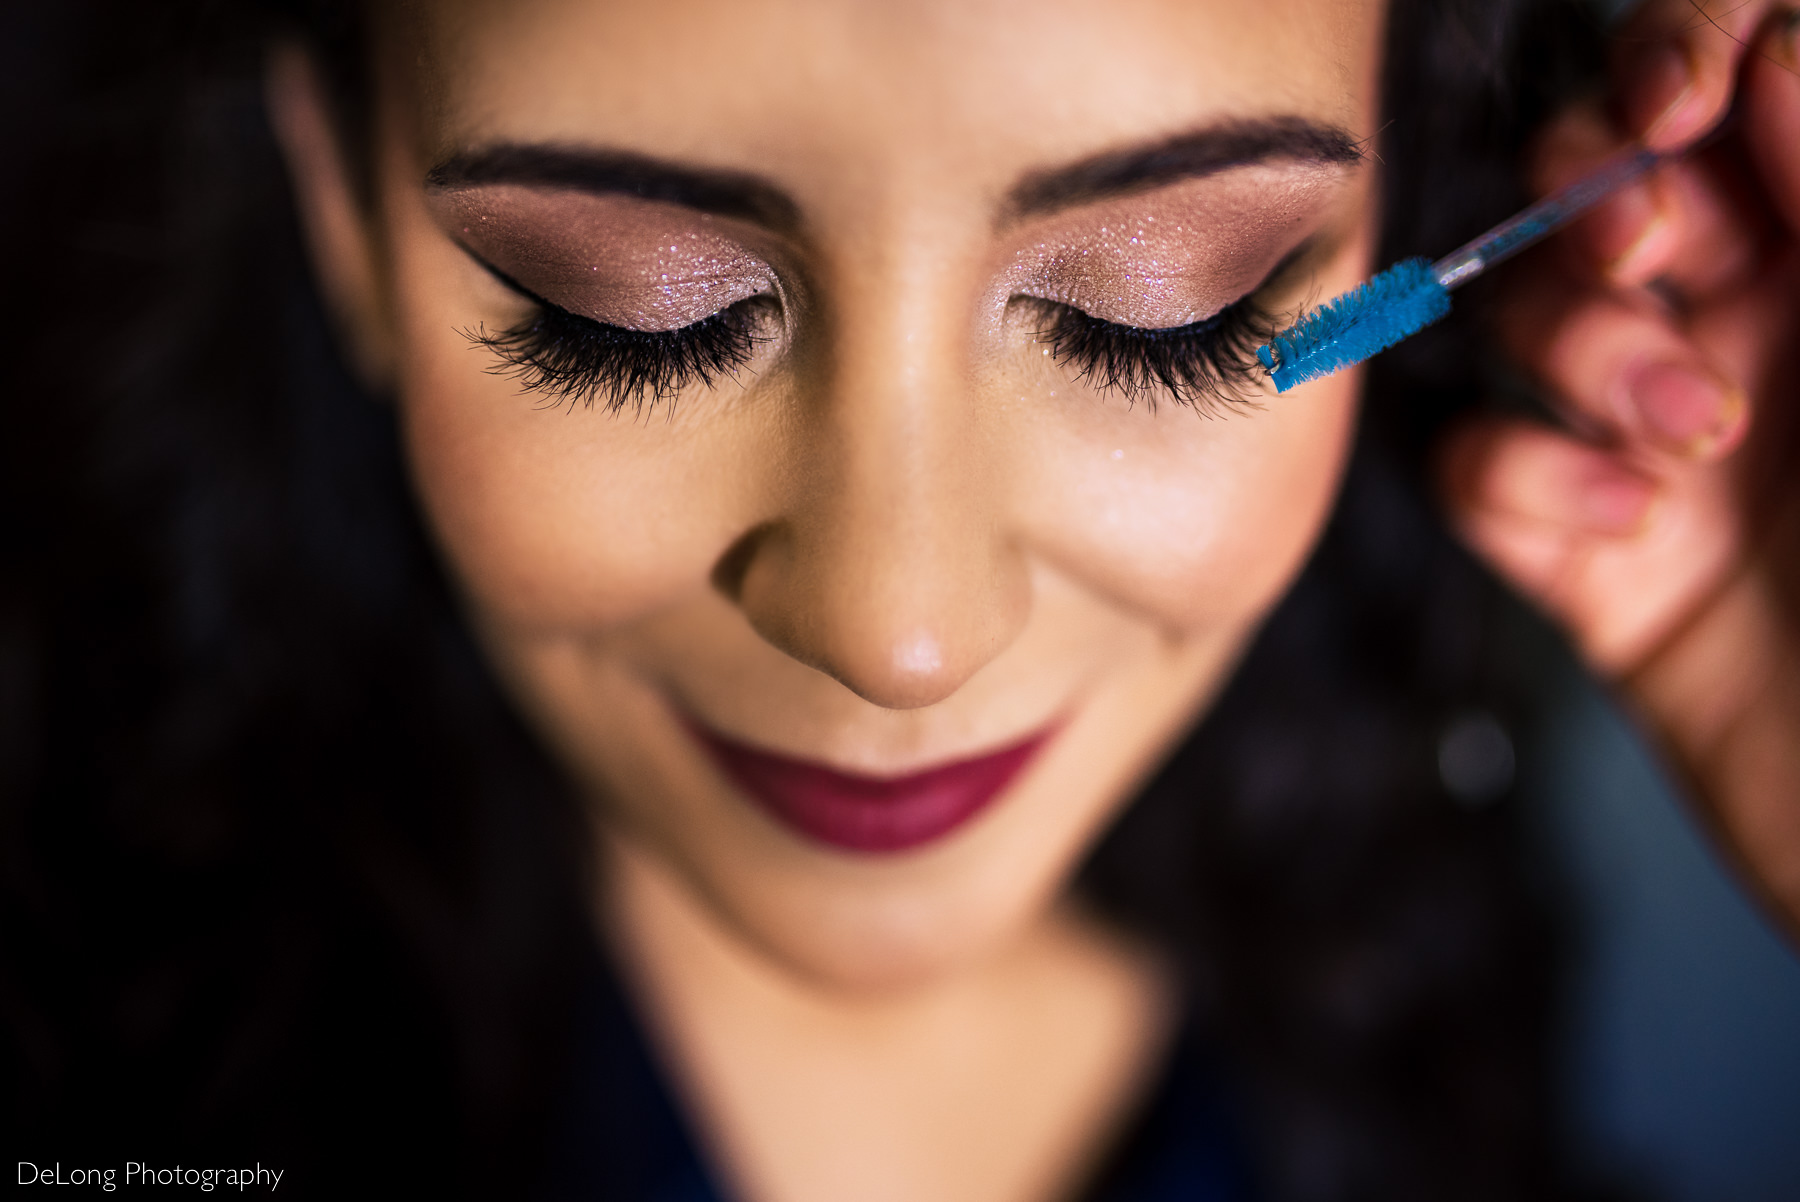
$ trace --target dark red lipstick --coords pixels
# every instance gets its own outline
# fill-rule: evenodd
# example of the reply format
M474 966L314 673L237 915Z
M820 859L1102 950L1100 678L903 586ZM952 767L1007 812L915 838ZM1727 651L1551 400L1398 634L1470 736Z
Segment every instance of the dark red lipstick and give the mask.
M947 835L987 807L1030 761L1055 732L1052 728L990 753L893 778L852 773L740 744L693 724L689 727L726 775L773 816L808 837L841 849L870 853L899 852Z

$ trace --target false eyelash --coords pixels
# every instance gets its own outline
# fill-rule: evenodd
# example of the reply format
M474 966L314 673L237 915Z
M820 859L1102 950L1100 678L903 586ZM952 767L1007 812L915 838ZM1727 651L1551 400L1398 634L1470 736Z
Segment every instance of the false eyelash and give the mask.
M1246 405L1244 393L1255 386L1265 374L1254 354L1277 331L1278 322L1247 296L1210 317L1184 326L1159 329L1143 328L1102 320L1069 305L1040 299L1047 319L1037 332L1039 341L1049 344L1053 360L1076 369L1077 378L1091 381L1100 391L1117 391L1132 405L1141 397L1153 413L1160 395L1209 415L1220 405Z
M695 384L710 386L717 378L732 374L751 360L758 345L770 339L760 329L764 297L752 297L684 327L665 331L639 331L592 320L533 296L538 311L524 323L495 335L481 329L463 332L471 342L494 353L502 361L488 370L514 378L525 391L542 393L550 404L592 407L598 399L607 413L614 414L629 406L635 415Z

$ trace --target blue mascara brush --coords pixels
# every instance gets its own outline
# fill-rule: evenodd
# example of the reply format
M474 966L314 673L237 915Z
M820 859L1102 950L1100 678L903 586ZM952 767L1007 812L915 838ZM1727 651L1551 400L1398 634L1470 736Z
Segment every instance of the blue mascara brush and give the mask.
M1562 227L1662 161L1666 156L1641 148L1616 157L1592 173L1520 212L1436 263L1420 258L1404 260L1309 314L1256 352L1279 392L1284 393L1297 386L1354 365L1399 342L1447 315L1451 309L1450 292Z

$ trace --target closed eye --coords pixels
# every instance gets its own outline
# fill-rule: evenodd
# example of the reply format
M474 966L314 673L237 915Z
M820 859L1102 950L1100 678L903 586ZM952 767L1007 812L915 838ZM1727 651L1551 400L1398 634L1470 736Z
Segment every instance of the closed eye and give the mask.
M1264 373L1254 352L1279 330L1279 324L1260 307L1254 293L1203 320L1170 328L1146 328L1106 321L1064 303L1031 298L1043 314L1036 336L1049 347L1052 358L1101 391L1118 393L1133 405L1141 398L1152 411L1159 399L1168 399L1209 415L1220 405L1244 405Z
M643 331L601 322L572 312L532 292L470 251L471 257L510 290L532 303L533 313L521 323L495 334L481 328L463 333L472 343L493 353L500 361L488 370L514 379L524 391L541 393L547 405L592 408L597 401L609 415L629 407L635 415L696 385L708 387L750 363L758 346L770 340L771 311L779 304L767 294L746 298L688 325L671 330Z
M547 404L592 407L597 401L610 415L628 407L637 414L696 385L707 386L749 364L758 345L769 340L767 310L773 299L760 296L741 301L687 326L667 331L640 331L598 322L545 302L527 321L495 335L482 330L465 332L471 342L494 353L500 361L490 371L514 378L523 390L541 393Z
M1317 248L1317 240L1310 237L1288 252L1250 292L1206 319L1174 327L1148 328L1104 320L1066 303L1033 297L1019 298L1037 306L1041 315L1036 334L1055 360L1100 391L1118 393L1131 405L1141 399L1153 413L1158 400L1171 400L1210 417L1226 407L1256 406L1254 397L1268 373L1254 353L1286 325L1263 305Z

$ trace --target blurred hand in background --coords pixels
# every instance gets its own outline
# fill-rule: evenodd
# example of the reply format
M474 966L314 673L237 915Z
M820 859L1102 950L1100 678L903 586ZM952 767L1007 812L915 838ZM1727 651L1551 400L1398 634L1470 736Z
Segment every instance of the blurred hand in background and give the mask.
M1538 144L1533 178L1544 192L1565 185L1636 140L1669 152L1707 142L1619 195L1509 274L1498 312L1502 342L1559 408L1562 425L1488 416L1461 428L1448 445L1441 469L1452 508L1466 538L1521 590L1561 623L1593 668L1620 688L1731 853L1792 935L1800 935L1800 50L1800 11L1763 0L1649 0L1618 32L1611 89L1554 120Z

